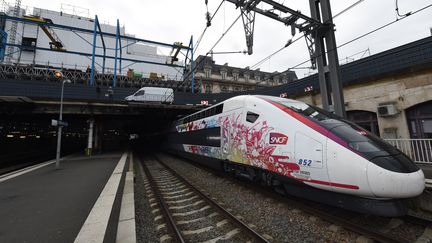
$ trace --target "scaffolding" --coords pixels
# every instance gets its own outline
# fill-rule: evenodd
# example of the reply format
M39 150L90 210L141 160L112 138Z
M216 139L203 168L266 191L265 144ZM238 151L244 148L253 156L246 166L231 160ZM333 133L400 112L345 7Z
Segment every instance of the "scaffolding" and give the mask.
M16 43L16 38L18 23L18 21L12 21L11 28L9 36L9 43L14 44ZM21 6L21 0L16 0L12 12L12 16L15 17L19 17L20 10ZM11 45L9 45L7 49L7 58L6 62L11 62L12 60L13 55L15 51L15 47Z
M126 61L132 64L137 63L142 63L166 66L184 69L183 73L190 72L194 68L192 37L188 46L185 46L178 43L171 44L144 39L138 38L124 34L121 34L119 20L117 20L116 33L104 32L101 28L97 14L95 17L93 30L67 25L56 24L49 20L33 16L20 17L7 15L0 15L0 19L4 19L10 21L33 25L37 25L45 31L52 43L52 48L47 48L36 46L25 46L10 42L5 44L9 48L28 49L44 51L61 51L67 54L84 56L90 58L91 56L91 65L89 81L89 85L95 85L95 78L96 74L95 70L96 58L102 58L102 76L105 72L106 66L105 59L114 59L114 73L111 77L113 87L117 87L117 72L127 67L122 67L122 61ZM157 46L172 48L179 52L182 50L187 50L186 58L183 66L176 63L168 63L137 59L138 58L126 58L122 56L123 49L133 44L144 43ZM79 36L89 44L92 48L92 52L88 53L77 50L64 49L64 46L58 37L54 33L53 29L58 29L64 31L69 31ZM107 46L104 37L115 38L115 48ZM92 34L93 38L92 42L85 40L80 34ZM194 76L192 71L192 77L190 81L192 92L195 92L194 80ZM113 51L115 55L107 55L107 50ZM99 38L102 42L102 46L98 46L97 41ZM96 52L100 47L103 51L102 54ZM123 45L122 42L130 41L129 45ZM189 87L186 83L185 87Z
M89 9L76 6L68 4L62 3L61 2L61 6L60 10L62 13L66 13L77 16L83 16L87 18L90 18L90 13Z

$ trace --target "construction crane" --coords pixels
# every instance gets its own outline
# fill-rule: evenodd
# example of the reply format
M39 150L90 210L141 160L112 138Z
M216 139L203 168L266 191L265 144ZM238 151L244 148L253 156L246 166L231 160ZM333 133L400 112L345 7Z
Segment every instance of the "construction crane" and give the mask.
M63 44L60 39L54 31L53 29L52 29L48 26L43 24L39 24L39 26L44 32L50 40L49 45L50 45L50 49L58 51L66 51ZM24 19L30 20L42 23L53 24L52 20L47 18L43 18L39 16L23 16Z
M180 51L183 46L181 45L184 43L180 42L174 42L174 44L170 53L170 57L166 63L169 64L173 64L173 63L178 61L178 57L177 57Z

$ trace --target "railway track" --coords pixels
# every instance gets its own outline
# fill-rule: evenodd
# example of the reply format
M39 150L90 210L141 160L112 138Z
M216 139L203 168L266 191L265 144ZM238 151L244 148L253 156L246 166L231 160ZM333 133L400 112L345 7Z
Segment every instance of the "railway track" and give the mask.
M426 227L432 227L432 219L419 216L411 214L409 214L402 217L400 218L403 220L407 222L409 222L413 224L420 225Z
M347 216L351 213L341 209L325 210L326 206L322 207L313 202L301 199L288 197L268 190L268 188L251 182L242 180L213 169L209 168L188 160L181 158L180 161L185 161L214 175L224 178L232 183L239 185L258 192L268 197L295 207L307 213L322 219L333 224L339 225L348 230L378 242L407 242L411 241L402 237L396 237L390 234L387 230L377 229L373 229L365 225L361 225L356 223ZM432 227L432 220L412 215L408 215L400 218L405 222L426 227ZM345 218L341 215L345 214Z
M224 240L246 242L270 242L265 238L232 214L226 209L199 189L191 184L184 178L158 159L141 157L141 162L142 168L149 182L156 200L160 207L170 235L161 236L161 242L167 240L178 242L205 242L210 243Z

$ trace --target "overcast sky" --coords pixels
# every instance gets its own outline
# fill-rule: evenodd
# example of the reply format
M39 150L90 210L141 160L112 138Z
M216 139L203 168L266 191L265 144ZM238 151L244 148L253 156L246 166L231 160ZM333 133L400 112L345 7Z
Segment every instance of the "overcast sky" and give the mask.
M125 25L127 33L135 35L140 38L169 43L180 41L187 44L192 34L195 42L201 34L206 24L205 16L206 10L205 0L125 0L121 1L107 0L23 0L22 5L37 7L60 11L61 3L68 4L88 9L92 18L96 13L100 20L115 24L117 17L120 21L121 25ZM348 57L358 59L364 54L352 55L369 49L371 55L426 37L431 35L432 19L432 7L431 7L368 36L338 49L339 58L343 64ZM337 45L342 44L369 31L396 19L395 0L365 0L335 19ZM252 66L283 46L290 39L302 36L298 33L292 38L290 28L280 23L257 14L255 27L253 55L236 54L224 55L213 55L216 63L221 64L228 63L233 66L241 67ZM198 54L206 54L219 38L239 15L240 11L231 3L225 2L214 18L211 26L207 31L197 51ZM290 46L259 66L262 70L271 72L276 71L280 72L292 67L308 59L309 54L303 38ZM243 26L241 18L215 48L213 52L246 50L246 45ZM432 4L432 0L399 0L399 13L404 14ZM286 6L299 11L310 17L309 0L276 0ZM356 0L331 0L333 16L358 1ZM208 0L209 4L209 13L213 13L222 0ZM300 79L304 77L309 71L296 70ZM167 55L170 50L160 50ZM302 67L311 66L307 62ZM262 4L257 7L267 8Z

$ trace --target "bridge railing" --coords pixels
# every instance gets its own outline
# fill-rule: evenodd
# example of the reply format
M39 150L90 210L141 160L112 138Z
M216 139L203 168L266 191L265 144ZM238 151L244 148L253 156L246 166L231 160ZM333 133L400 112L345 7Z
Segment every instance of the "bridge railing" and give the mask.
M60 67L58 68L50 66L15 65L0 63L0 80L5 79L14 79L18 80L21 79L32 80L55 81L54 72L56 70L61 70L64 76L72 81L72 83L84 84L88 84L90 79L90 72L77 69L69 69ZM172 79L165 80L159 79L153 79L142 77L129 77L126 75L117 75L117 81L118 87L139 88L147 86L154 87L165 87L180 91L189 91L191 86L191 82L182 82ZM100 73L95 73L95 85L110 87L113 81L113 74L108 73L104 74ZM195 88L198 93L200 83L199 81Z
M414 161L420 163L428 163L432 164L432 139L384 139L389 143L397 148L407 155Z

